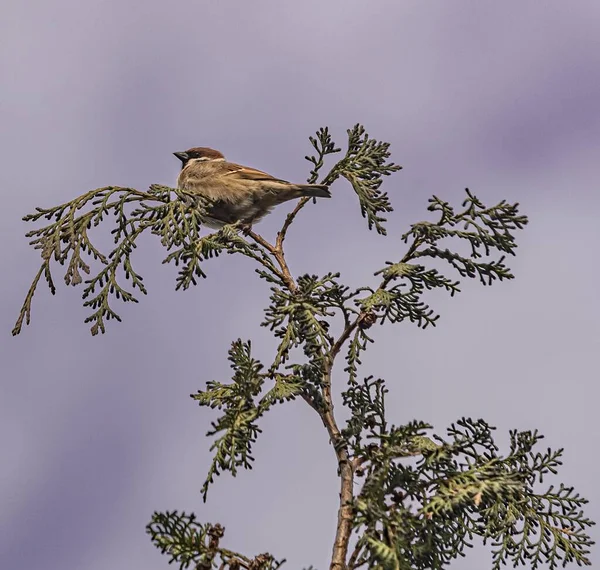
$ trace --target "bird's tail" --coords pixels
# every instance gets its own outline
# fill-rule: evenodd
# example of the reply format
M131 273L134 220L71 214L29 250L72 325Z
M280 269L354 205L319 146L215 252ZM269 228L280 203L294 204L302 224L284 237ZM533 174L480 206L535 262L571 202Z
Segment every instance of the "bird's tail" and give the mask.
M301 191L303 196L312 197L331 198L331 194L329 190L327 185L308 184L304 185L297 185L298 189Z

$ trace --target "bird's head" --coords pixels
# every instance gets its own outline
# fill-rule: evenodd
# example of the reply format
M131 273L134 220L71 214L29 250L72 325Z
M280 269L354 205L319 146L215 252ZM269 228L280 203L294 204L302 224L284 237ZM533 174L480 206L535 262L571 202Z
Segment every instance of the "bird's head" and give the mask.
M194 147L184 151L180 151L172 153L182 162L182 168L186 166L191 161L209 161L224 160L224 156L220 151L205 147Z

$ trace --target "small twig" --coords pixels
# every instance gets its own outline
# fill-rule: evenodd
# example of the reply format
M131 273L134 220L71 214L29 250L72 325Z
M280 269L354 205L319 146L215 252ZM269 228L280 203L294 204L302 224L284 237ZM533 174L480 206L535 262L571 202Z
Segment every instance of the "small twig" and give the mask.
M353 570L363 564L364 562L357 566L356 563L363 547L363 545L360 540L358 540L348 561L347 570Z
M279 251L283 252L283 243L287 234L288 229L300 211L308 202L312 198L305 197L300 199L292 212L287 215L281 230L278 232L276 240L276 247Z
M334 359L350 336L363 321L368 318L369 314L367 311L361 311L357 317L351 322L347 322L340 336L333 346L331 352L332 359ZM421 243L419 239L415 239L400 262L405 263L412 258ZM376 291L385 290L387 286L394 277L388 276L383 278Z
M362 320L369 314L365 311L359 314L354 320L346 325L340 336L333 346L331 350L331 355L332 359L334 359L350 336L359 325Z
M269 242L260 235L250 229L246 234L250 237L257 243L267 249L271 254L275 256L277 251L276 247Z
M270 252L279 264L282 273L281 277L288 288L294 294L297 290L297 286L288 267L282 247L272 244L266 240L260 235L250 230L247 235L252 238L255 242L262 246Z

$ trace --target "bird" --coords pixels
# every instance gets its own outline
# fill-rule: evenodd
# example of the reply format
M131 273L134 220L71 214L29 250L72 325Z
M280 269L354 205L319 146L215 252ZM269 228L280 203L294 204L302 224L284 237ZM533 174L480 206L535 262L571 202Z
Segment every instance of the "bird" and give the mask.
M248 231L279 204L302 197L330 198L331 194L326 184L295 184L278 178L259 170L227 161L220 151L207 147L194 147L187 150L172 153L183 163L177 179L177 187L186 194L203 196L211 201L201 222L208 227L216 229L238 222Z

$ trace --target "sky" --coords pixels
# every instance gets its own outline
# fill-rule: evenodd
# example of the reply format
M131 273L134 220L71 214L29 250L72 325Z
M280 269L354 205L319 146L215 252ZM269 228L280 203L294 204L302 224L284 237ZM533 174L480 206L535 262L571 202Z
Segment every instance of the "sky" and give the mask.
M398 424L417 418L434 424L439 433L461 416L482 417L495 426L505 451L508 429L539 429L553 448L566 448L559 479L589 498L588 516L600 520L598 433L600 310L598 295L600 104L600 4L595 1L446 2L329 0L231 2L99 0L4 1L0 20L2 93L0 103L2 170L0 340L0 567L7 570L162 569L168 564L143 531L154 510L194 510L200 520L223 523L227 547L252 555L266 551L288 559L288 568L327 567L333 538L338 490L334 455L316 415L297 401L265 416L253 470L217 479L204 505L199 492L211 457L205 433L215 416L188 398L209 380L228 380L227 349L234 338L252 338L257 356L269 360L275 343L260 323L269 288L254 276L250 262L231 255L207 264L208 279L187 292L174 292L175 268L159 264L164 254L155 240L144 240L136 254L150 294L138 304L122 308L123 323L110 323L106 335L91 337L78 291L60 284L54 297L42 286L35 297L31 324L15 339L9 335L38 263L38 253L29 248L21 216L109 184L145 189L152 183L174 185L180 163L171 153L197 145L219 148L228 158L294 181L307 179L308 136L326 124L342 146L347 128L362 122L371 136L391 143L392 159L404 168L384 183L395 207L385 238L368 231L351 188L342 181L332 187L333 198L306 209L288 235L288 255L293 273L339 271L348 284L374 283L373 272L405 252L400 237L410 224L427 218L427 199L433 194L459 205L467 186L485 202L518 201L531 224L519 234L517 256L508 260L517 279L488 288L466 282L458 298L435 295L431 300L441 317L436 328L423 331L407 323L375 331L377 342L365 359L363 372L388 379L390 420ZM468 570L488 567L492 557L480 547L453 566ZM271 239L292 205L282 206L256 228Z

